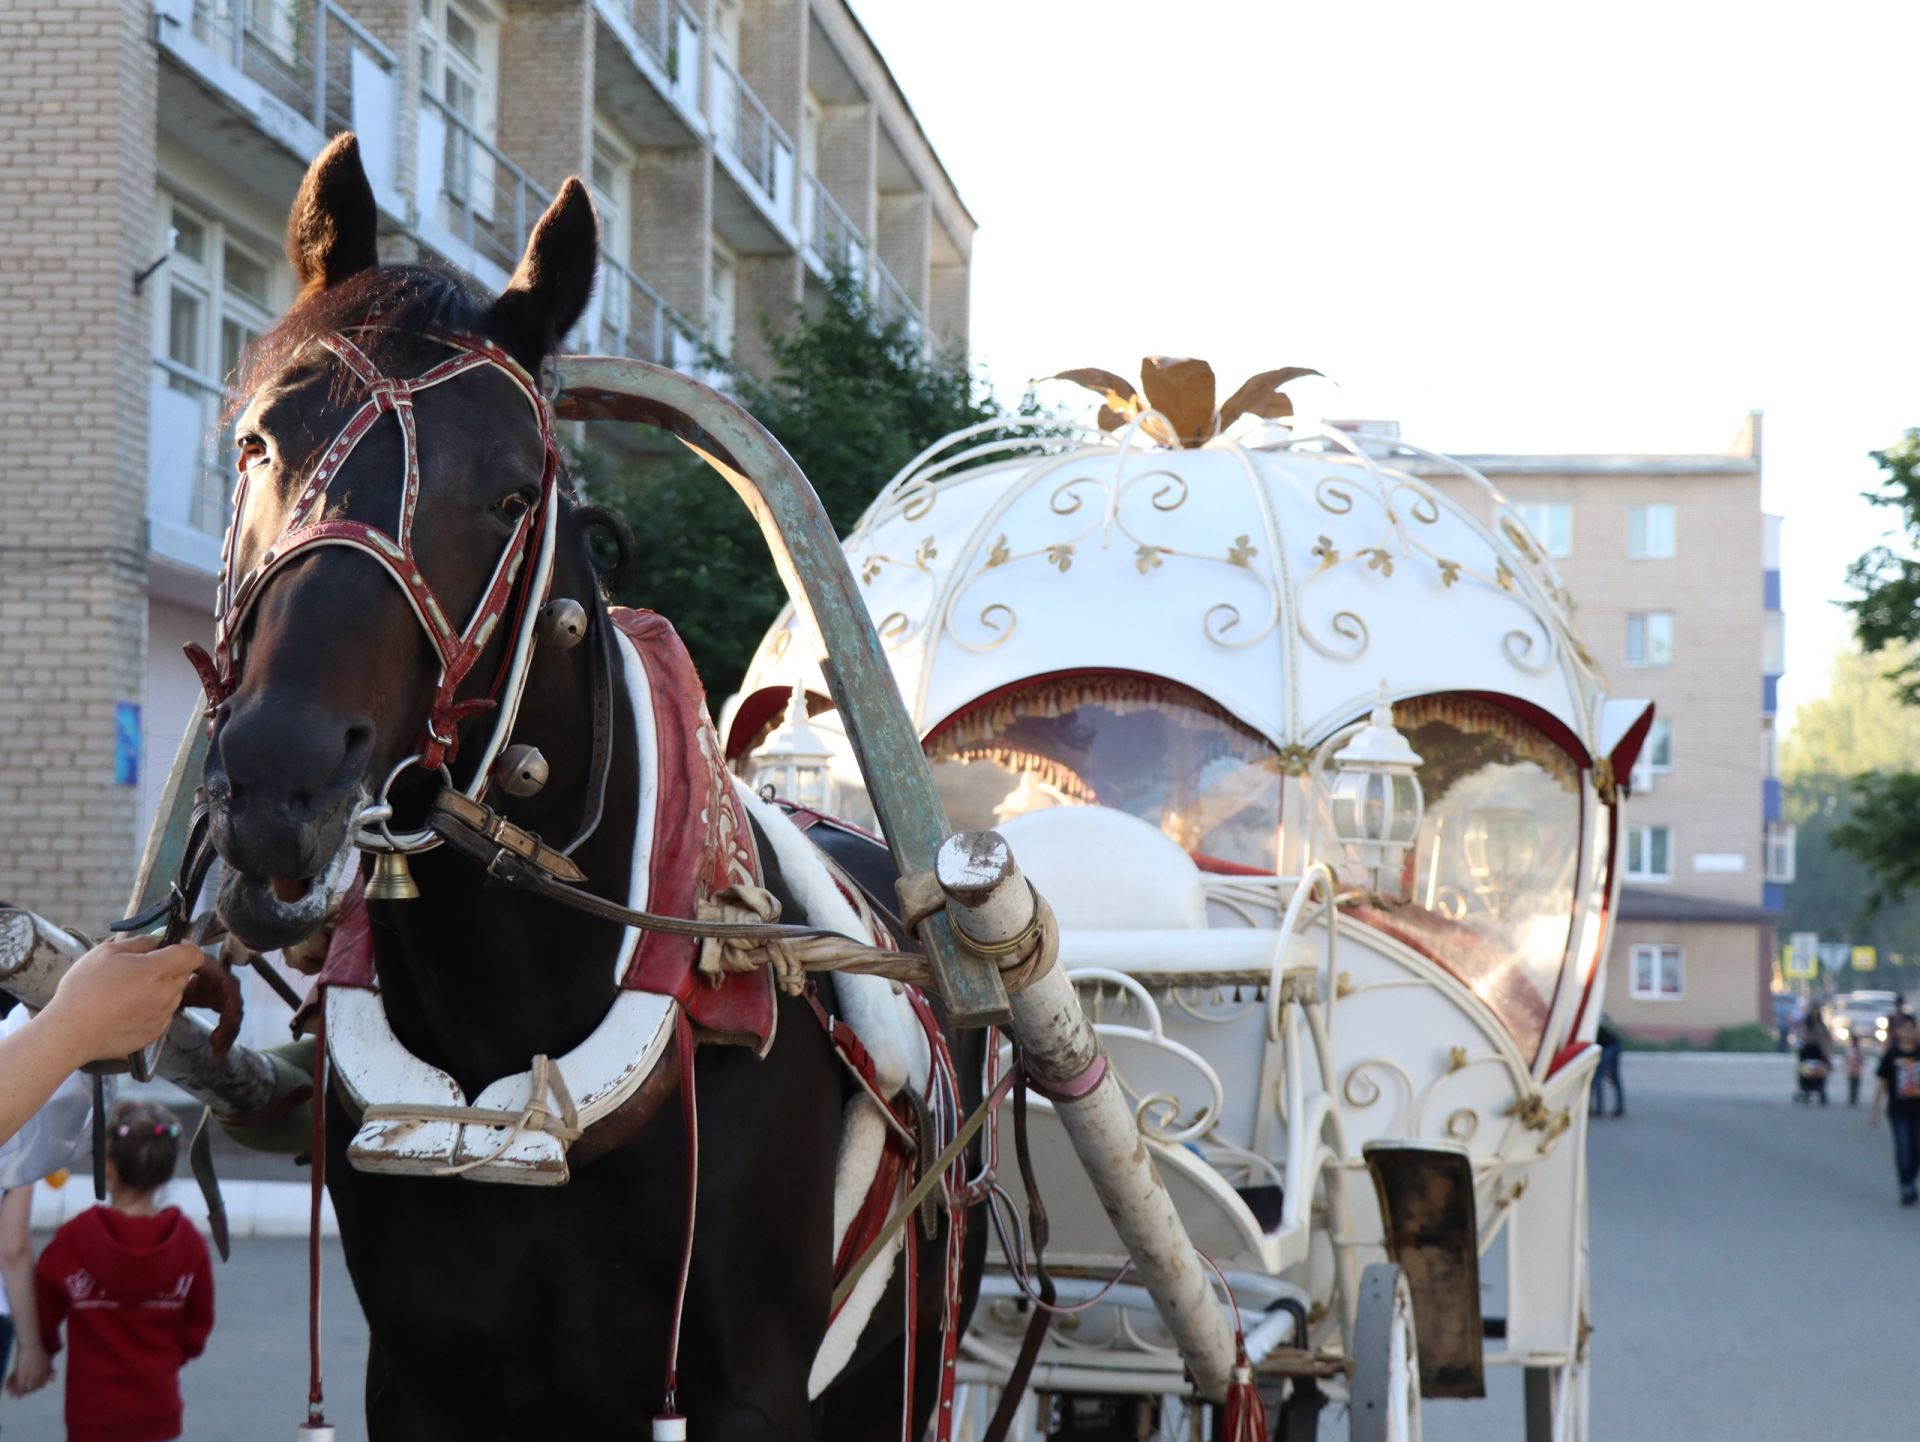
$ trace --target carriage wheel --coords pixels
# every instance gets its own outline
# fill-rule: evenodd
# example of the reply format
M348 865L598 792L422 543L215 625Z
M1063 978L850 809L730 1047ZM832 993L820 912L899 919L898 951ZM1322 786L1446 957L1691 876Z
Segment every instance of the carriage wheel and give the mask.
M1353 1370L1350 1387L1350 1442L1419 1442L1421 1434L1418 1357L1411 1294L1400 1268L1389 1261L1369 1264L1362 1275L1352 1345Z

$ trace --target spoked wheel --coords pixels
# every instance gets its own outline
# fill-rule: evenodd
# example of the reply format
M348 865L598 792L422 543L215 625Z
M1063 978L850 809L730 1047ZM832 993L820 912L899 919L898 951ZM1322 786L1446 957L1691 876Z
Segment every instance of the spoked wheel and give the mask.
M1418 1355L1411 1293L1399 1267L1389 1261L1370 1264L1362 1274L1352 1348L1353 1370L1350 1387L1350 1442L1418 1442L1421 1436Z

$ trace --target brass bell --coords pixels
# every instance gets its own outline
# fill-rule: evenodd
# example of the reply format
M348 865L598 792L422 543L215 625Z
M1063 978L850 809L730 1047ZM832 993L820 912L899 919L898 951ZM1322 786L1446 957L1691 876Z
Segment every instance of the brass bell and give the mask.
M510 795L523 798L532 796L543 788L549 777L548 764L543 754L535 747L524 744L513 744L504 749L494 764L492 774L494 781Z
M417 884L412 877L406 854L396 851L380 851L376 855L373 871L365 887L364 896L369 901L402 901L418 899L421 893Z
M585 637L589 616L580 602L570 598L557 598L544 604L537 613L536 634L542 644L568 650Z

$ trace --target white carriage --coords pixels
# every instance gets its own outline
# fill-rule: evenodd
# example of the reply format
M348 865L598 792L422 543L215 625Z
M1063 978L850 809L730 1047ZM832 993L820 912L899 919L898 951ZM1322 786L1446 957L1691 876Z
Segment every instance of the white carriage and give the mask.
M1345 1404L1353 1437L1417 1437L1420 1395L1481 1395L1487 1365L1522 1367L1530 1439L1586 1436L1587 1309L1585 1128L1624 783L1651 716L1645 703L1610 700L1551 563L1494 486L1470 467L1399 442L1276 425L1182 449L1155 445L1151 411L1108 433L983 428L948 437L890 483L845 544L954 827L1000 829L1061 920L1063 958L1130 1098L1146 1145L1193 1239L1233 1288L1262 1394L1281 1403L1282 1436L1310 1437ZM1031 1382L1052 1403L1050 1436L1133 1436L1140 1405L1181 1416L1193 1391L1146 1294L1124 1283L1053 1324ZM806 798L863 821L863 783L819 670L820 643L791 609L773 627L721 722L731 756L748 772L818 737L832 794ZM1091 1299L1127 1258L1065 1136L1036 1101L1035 1161L1053 1225L1047 1260L1065 1303ZM962 1357L977 1395L1004 1383L1027 1316L1020 1282L995 1257ZM1482 1315L1479 1258L1504 1237L1506 1299ZM811 722L776 730L798 684Z

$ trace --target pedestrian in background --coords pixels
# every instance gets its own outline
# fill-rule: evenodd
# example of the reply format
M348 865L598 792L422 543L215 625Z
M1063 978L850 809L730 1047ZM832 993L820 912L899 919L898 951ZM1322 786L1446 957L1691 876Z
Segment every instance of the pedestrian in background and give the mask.
M1798 1085L1795 1100L1809 1105L1816 1095L1823 1106L1828 1104L1827 1082L1830 1071L1830 1058L1824 1029L1815 1018L1810 1015L1798 1054L1797 1067Z
M68 1442L172 1442L182 1436L181 1366L202 1352L214 1321L212 1277L206 1243L178 1208L156 1206L155 1194L172 1178L179 1150L180 1124L170 1110L152 1103L123 1101L115 1105L108 1119L106 1178L110 1204L89 1209L64 1225L46 1248L35 1271L41 1342L50 1354L58 1349L58 1331L65 1320L70 1331L66 1407Z
M1859 1036L1855 1033L1850 1039L1845 1060L1845 1064L1848 1087L1848 1103L1850 1107L1857 1107L1864 1069L1864 1050Z
M1622 1051L1622 1039L1608 1017L1603 1015L1596 1029L1595 1040L1600 1048L1601 1053L1592 1088L1591 1109L1595 1115L1606 1115L1604 1088L1611 1081L1614 1095L1614 1105L1611 1115L1618 1118L1624 1111L1624 1094L1621 1082L1620 1064Z
M1895 1017L1893 1034L1877 1069L1878 1084L1870 1113L1870 1126L1877 1126L1884 1105L1892 1133L1901 1204L1910 1207L1920 1200L1920 1190L1916 1190L1916 1177L1920 1177L1920 1025L1909 1012Z

